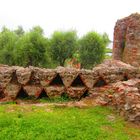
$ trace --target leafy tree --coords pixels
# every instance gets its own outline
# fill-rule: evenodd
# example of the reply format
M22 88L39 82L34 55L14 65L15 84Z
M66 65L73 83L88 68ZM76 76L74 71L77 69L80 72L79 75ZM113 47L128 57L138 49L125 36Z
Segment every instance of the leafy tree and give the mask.
M17 34L15 35L18 35L20 38L23 34L24 35L25 32L24 31L22 27L23 26L18 26L16 30L13 31Z
M102 37L105 45L107 46L111 41L110 40L107 34L108 33L103 33Z
M44 38L43 30L40 26L36 26L32 28L29 32L24 32L22 26L18 26L17 30L12 31L8 29L5 27L3 27L1 32L0 33L0 63L11 65L16 65L27 66L31 65L33 66L54 67L58 65L64 66L66 60L70 60L71 58L75 58L78 62L80 61L83 67L86 68L90 68L94 65L98 64L99 63L103 60L105 52L105 46L108 45L109 41L108 35L105 33L102 35L99 34L94 32L90 32L84 36L79 40L79 48L78 50L77 36L75 31L58 31L54 32L50 40L48 40L45 36Z
M60 66L64 66L64 64L66 60L66 59L71 58L75 50L75 48L77 45L77 36L75 31L69 31L65 32L59 31L55 31L57 32L54 32L51 38L50 43L51 47L50 48L53 60L54 60L56 63L57 61Z
M45 34L44 33L43 29L39 26L34 26L31 30L31 32L36 32L40 34L41 35Z
M91 68L96 65L96 64L101 63L105 56L105 48L107 44L104 39L103 36L95 32L90 32L88 33L79 40L79 53L80 57L81 65L83 68Z
M0 34L0 51L1 49L0 54L0 63L11 65L12 65L16 64L14 62L14 51L16 43L18 39L18 38L14 32L9 30L8 29L4 27L2 30L2 32Z
M108 46L111 42L107 34L108 33L105 33L102 35L104 43L106 45L106 49L105 53L106 51L105 58L106 59L111 59L112 57L113 56L108 54L112 53L112 49L110 48L108 48Z
M47 39L43 36L43 32L40 32L40 30L36 30L32 29L31 31L23 35L19 40L16 47L15 53L16 55L15 60L18 65L25 66L30 66L28 65L35 66L42 66L46 65L47 61L46 48L47 50L48 43Z

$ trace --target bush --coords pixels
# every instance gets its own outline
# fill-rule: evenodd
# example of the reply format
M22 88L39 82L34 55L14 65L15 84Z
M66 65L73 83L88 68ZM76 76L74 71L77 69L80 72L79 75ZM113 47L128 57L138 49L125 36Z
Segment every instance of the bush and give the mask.
M50 48L53 60L59 64L60 66L64 66L64 64L66 60L66 59L71 58L72 58L74 51L75 53L75 48L77 44L77 36L75 31L70 31L64 32L56 31L52 36L50 41L51 45L51 47Z
M33 28L30 32L23 35L19 40L16 47L15 53L16 55L15 60L16 64L23 66L30 66L28 65L35 66L42 66L46 65L47 61L47 57L46 53L48 44L47 45L48 41L43 35L43 33L41 29L42 28L35 27L37 28Z
M95 32L90 32L88 33L79 40L79 51L81 66L84 68L91 68L97 64L101 63L105 57L105 49L107 44L104 40L103 36Z

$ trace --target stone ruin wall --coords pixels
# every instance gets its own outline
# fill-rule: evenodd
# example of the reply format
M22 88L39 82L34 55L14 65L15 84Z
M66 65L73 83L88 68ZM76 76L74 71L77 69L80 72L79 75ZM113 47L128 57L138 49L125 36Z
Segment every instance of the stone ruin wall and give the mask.
M114 33L113 50L113 59L120 60L126 63L136 66L140 66L140 14L136 13L124 18L117 21L114 29Z
M73 99L82 100L84 97L91 100L99 105L110 105L115 107L121 115L125 117L127 120L140 123L140 72L139 67L133 67L140 65L140 14L133 14L128 17L117 21L114 32L113 56L113 60L106 61L91 70L87 70L83 69L79 70L75 69L59 67L55 69L48 69L33 67L29 67L25 68L16 66L10 66L0 65L0 102L11 101L26 98L32 99L49 98L54 98L63 96L67 96Z
M86 70L84 69L80 70L60 67L56 69L48 69L33 67L28 67L26 68L15 66L10 67L1 65L0 68L0 103L7 101L11 101L15 100L16 101L24 98L29 99L33 99L37 100L45 97L50 99L63 96L67 96L70 98L82 101L82 100L87 99L92 100L93 104L100 105L110 105L115 107L126 119L131 121L140 122L140 72L138 68L132 66L116 60L109 60L111 61L106 61L91 70Z
M102 64L92 70L83 70L85 69L80 70L68 68L64 68L62 67L55 69L43 69L35 67L30 67L26 68L14 66L11 67L7 66L1 66L0 69L0 98L2 99L6 98L17 99L17 98L26 96L33 97L37 99L46 96L50 98L59 97L57 96L62 96L64 93L71 98L79 99L87 93L92 93L97 87L101 87L106 85L120 81L125 81L132 78L136 77L136 73L135 68L127 67L122 62L122 67L113 67L109 69L107 68L109 67L104 64ZM118 63L121 64L121 62Z

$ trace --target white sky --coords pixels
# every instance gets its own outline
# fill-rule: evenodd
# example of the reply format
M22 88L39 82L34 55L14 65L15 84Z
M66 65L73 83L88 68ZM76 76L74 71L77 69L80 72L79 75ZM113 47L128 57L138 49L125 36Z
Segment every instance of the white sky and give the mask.
M78 33L79 37L80 36L92 30L96 31L100 33L106 32L109 36L112 41L113 37L113 30L115 23L118 19L122 18L136 12L140 13L140 0L0 0L0 28L5 25L7 27L11 29L15 29L18 25L22 25L25 30L27 30L31 28L36 25L37 25L41 26L44 30L46 35L49 36L56 30L61 30L76 29Z

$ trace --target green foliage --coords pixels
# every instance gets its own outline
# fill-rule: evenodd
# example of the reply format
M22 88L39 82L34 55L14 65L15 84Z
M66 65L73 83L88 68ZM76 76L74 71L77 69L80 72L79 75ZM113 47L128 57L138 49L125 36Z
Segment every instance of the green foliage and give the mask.
M108 54L112 54L112 49L108 48L106 48L106 52L105 59L111 59L112 57L113 56Z
M75 48L77 45L77 36L75 31L69 31L65 32L57 31L52 35L50 42L51 46L51 48L50 48L53 60L54 60L59 63L60 66L64 66L64 64L66 60L66 59L71 58L72 58L73 54L75 50Z
M38 28L33 28L30 32L25 34L18 40L15 51L16 56L15 57L16 64L23 66L30 66L28 65L35 66L44 66L47 62L47 58L46 53L48 44L46 43L48 42L46 38L43 36L43 32L37 27Z
M20 36L24 35L25 32L24 31L22 27L23 26L18 26L16 30L13 31L15 32L17 36L22 37Z
M139 128L129 124L125 122L112 111L112 109L105 107L97 107L84 109L72 108L55 107L42 106L28 105L24 106L12 105L0 105L0 140L29 140L138 140L140 137L140 132ZM115 119L113 120L109 119L109 116L113 116Z
M112 56L109 55L105 55L105 59L112 59Z
M108 36L107 33L104 33L102 36L105 46L106 46L112 41L110 41Z
M14 62L14 51L16 44L18 38L15 33L11 31L4 27L1 33L0 34L0 51L1 49L0 54L0 63L9 64L7 65L12 65L16 64Z
M36 32L42 35L44 34L44 33L43 29L39 26L34 26L31 30L31 32Z
M99 63L104 59L105 47L109 43L109 39L107 34L105 33L102 35L99 34L94 32L91 32L87 34L80 39L77 38L77 36L76 32L71 30L69 31L58 31L54 32L50 39L46 38L43 33L44 33L42 28L40 26L36 26L32 28L29 32L25 32L22 27L23 26L18 26L16 30L11 31L5 27L3 27L1 32L0 33L0 63L9 65L32 66L45 67L54 68L58 66L59 65L64 66L66 62L67 63L72 60L76 60L77 63L81 62L82 66L85 68L90 68ZM77 47L80 46L79 48Z
M14 101L8 101L6 102L0 102L0 105L11 104L16 104L16 102Z
M112 53L112 49L110 48L106 48L106 53Z
M105 49L107 44L105 40L102 36L102 35L99 34L95 32L90 32L88 33L79 40L80 47L79 48L80 59L82 67L87 68L91 68L97 64L101 63L105 56Z

